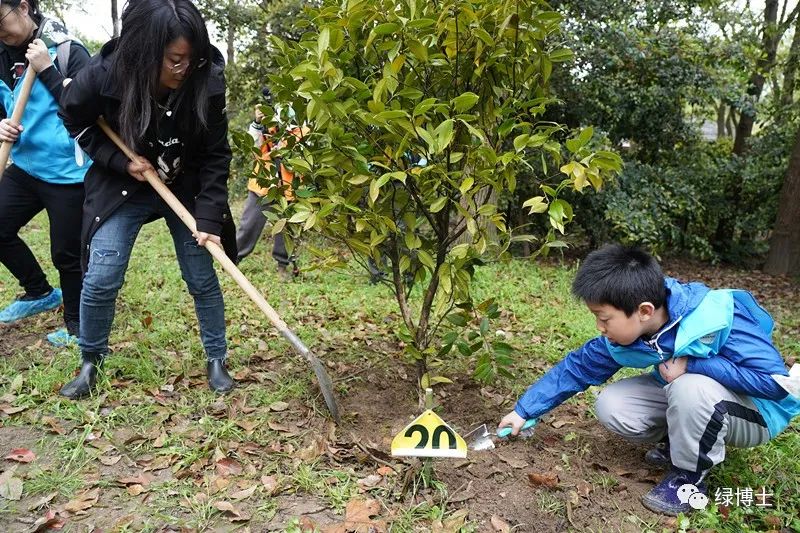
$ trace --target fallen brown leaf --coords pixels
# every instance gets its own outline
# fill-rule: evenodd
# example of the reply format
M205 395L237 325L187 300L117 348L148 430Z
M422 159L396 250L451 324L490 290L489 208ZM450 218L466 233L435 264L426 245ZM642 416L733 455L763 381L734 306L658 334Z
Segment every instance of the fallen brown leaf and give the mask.
M279 412L285 411L289 406L290 405L286 402L281 401L277 401L269 405L269 409L272 411Z
M370 499L364 500L358 499L354 499L349 501L346 507L344 522L326 527L322 532L327 533L382 533L386 531L386 525L384 521L373 520L372 517L378 515L381 509L381 505L378 500Z
M232 522L241 521L247 521L251 519L250 515L238 509L231 503L227 501L217 501L212 504L215 508L224 513Z
M265 489L268 496L272 496L280 492L282 487L276 476L272 475L266 475L261 477L261 482Z
M56 433L60 435L66 434L66 430L60 426L59 421L53 417L48 416L44 416L41 420L42 423L47 425L50 431Z
M122 457L118 455L116 456L104 456L104 455L99 457L100 462L105 465L108 466L112 466L116 464L120 461Z
M217 474L224 477L232 475L238 475L242 473L242 467L240 463L233 459L225 457L216 461L215 466Z
M66 521L59 512L51 509L46 514L35 521L31 529L31 533L38 533L50 530L59 530L63 528L66 523Z
M252 487L230 494L231 498L237 501L240 501L248 498L253 495L256 490L258 486L254 484Z
M378 475L385 476L395 474L395 470L388 466L382 466L378 468L376 472Z
M13 467L0 474L0 497L4 498L8 500L16 501L20 500L23 490L23 481L19 478L13 476L16 467Z
M22 463L30 463L36 459L36 454L30 450L25 448L18 448L10 451L10 453L4 458L6 459Z
M511 529L510 524L503 519L497 515L492 515L490 519L490 523L496 533L510 533Z
M511 457L507 457L502 454L498 453L497 458L506 463L513 468L518 469L524 468L528 466L528 462L523 459L519 459Z
M55 492L41 498L34 503L29 506L28 509L30 511L34 511L39 509L43 507L52 501L59 493Z
M576 492L581 496L588 499L588 496L592 490L592 486L587 482L583 481L579 481L576 485Z
M376 487L383 480L382 476L375 474L371 474L363 478L357 480L357 483L362 490L367 490Z
M557 474L553 472L550 472L541 474L537 473L528 473L527 476L530 483L534 486L544 486L548 488L554 488L558 487L559 480Z
M152 475L143 472L133 476L120 478L116 481L123 485L130 485L139 484L143 486L143 487L147 487L151 482L154 479Z
M143 485L139 484L133 484L128 486L127 485L126 491L132 496L136 496L146 491Z
M99 499L99 489L95 488L88 491L85 491L79 494L73 499L64 505L63 509L68 512L76 514L92 507Z

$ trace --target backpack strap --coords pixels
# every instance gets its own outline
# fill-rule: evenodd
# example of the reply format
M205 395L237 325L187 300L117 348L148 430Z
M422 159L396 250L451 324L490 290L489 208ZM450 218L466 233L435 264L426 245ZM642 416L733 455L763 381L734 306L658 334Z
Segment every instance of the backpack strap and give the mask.
M56 51L58 64L58 69L65 78L67 77L67 72L71 46L71 41L67 40L57 45Z

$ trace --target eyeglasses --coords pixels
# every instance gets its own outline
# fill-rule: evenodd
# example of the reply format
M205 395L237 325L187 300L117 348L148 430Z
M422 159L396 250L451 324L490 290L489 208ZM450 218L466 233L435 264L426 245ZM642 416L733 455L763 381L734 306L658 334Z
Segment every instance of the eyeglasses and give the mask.
M0 17L0 26L2 26L3 21L12 13L16 11L16 8L11 8L4 16Z
M185 72L192 66L191 61L185 61L166 67L173 74L181 74ZM193 67L195 69L200 69L207 65L207 58L200 58L197 62ZM0 18L0 23L2 20Z

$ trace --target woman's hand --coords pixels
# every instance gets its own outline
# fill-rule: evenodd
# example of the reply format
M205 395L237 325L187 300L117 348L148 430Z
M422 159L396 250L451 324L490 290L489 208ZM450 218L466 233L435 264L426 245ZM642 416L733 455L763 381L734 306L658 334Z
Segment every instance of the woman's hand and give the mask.
M199 246L205 246L208 241L212 242L221 247L221 240L219 236L210 234L203 232L198 231L197 233L193 235L196 239Z
M32 68L38 73L43 71L50 67L53 63L49 55L47 47L41 39L34 39L29 45L25 56Z
M148 181L144 175L148 172L155 172L155 170L151 163L146 159L138 155L135 159L130 161L127 166L127 170L128 174L138 181L144 182Z
M0 141L13 143L17 141L20 133L24 130L23 125L15 125L10 119L6 118L0 121Z

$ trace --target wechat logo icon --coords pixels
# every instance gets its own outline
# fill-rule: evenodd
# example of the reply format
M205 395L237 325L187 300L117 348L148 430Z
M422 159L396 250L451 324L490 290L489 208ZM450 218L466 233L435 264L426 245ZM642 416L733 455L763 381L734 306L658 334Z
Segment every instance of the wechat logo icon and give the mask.
M684 484L679 487L677 491L677 496L681 503L684 504L688 503L692 509L699 510L705 509L708 504L708 498L705 494L701 493L695 485L691 484Z

